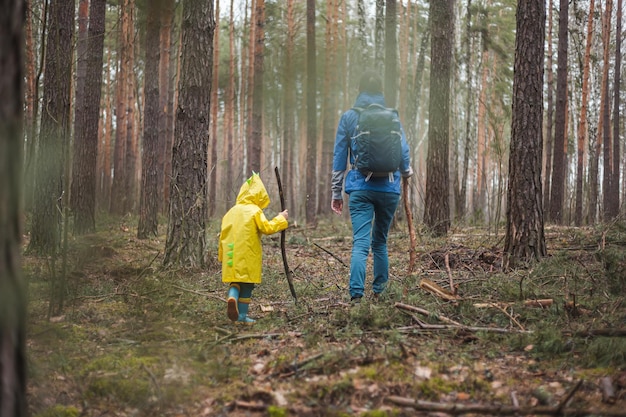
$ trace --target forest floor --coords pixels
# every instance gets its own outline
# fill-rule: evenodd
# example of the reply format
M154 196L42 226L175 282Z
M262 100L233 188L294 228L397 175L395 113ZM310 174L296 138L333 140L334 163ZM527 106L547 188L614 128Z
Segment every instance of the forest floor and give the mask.
M369 297L351 307L347 287L351 242L349 221L337 218L312 229L297 227L287 230L287 256L298 300L292 299L283 268L279 235L264 237L264 278L253 294L250 315L258 320L253 326L234 325L226 318L226 284L222 284L216 254L217 225L211 225L207 269L161 269L165 236L139 241L132 221L99 225L99 233L70 239L68 255L67 293L61 314L49 314L50 284L59 280L60 263L25 254L23 261L29 288L28 360L29 366L28 400L32 416L336 416L553 415L626 416L626 225L621 223L590 228L545 228L549 256L541 262L507 273L501 272L503 234L478 228L454 228L445 239L433 239L418 231L415 271L408 273L410 243L405 223L399 223L390 233L389 245L391 277L385 296L376 302ZM368 281L371 285L371 258L368 264Z

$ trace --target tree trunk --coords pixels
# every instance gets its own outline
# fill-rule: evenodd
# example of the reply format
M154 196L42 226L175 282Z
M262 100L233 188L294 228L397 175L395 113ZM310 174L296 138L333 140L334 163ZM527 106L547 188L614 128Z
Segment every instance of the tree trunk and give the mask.
M316 84L316 55L315 32L315 0L307 0L307 83L306 87L307 129L306 179L312 179L316 178L317 147L317 135ZM310 180L306 180L306 220L309 225L317 225L316 210L316 181Z
M594 0L590 0L589 13L587 28L587 35L584 59L580 117L578 130L577 147L577 163L576 182L575 213L574 220L576 226L582 226L583 188L584 168L585 146L585 139L588 133L587 122L588 92L589 94L589 75L591 48L593 37L593 20Z
M144 240L150 236L158 236L158 222L159 202L161 198L161 185L158 172L162 170L158 158L160 150L159 131L160 120L163 116L160 108L161 100L159 91L160 83L159 70L161 42L160 43L162 4L158 1L151 1L146 4L147 8L145 42L144 97L144 115L142 169L138 227L137 237Z
M96 180L97 151L98 147L101 91L102 87L103 59L103 52L105 29L106 0L91 0L90 5L87 50L87 65L85 77L83 105L84 109L79 113L84 119L77 124L77 130L75 136L72 178L71 205L74 211L74 229L76 234L95 233Z
M464 146L462 172L459 186L454 188L457 190L456 199L456 217L458 221L463 221L466 214L467 200L467 185L469 165L469 154L472 141L471 134L471 116L473 103L472 88L472 27L471 23L472 17L472 0L467 0L465 31L465 47L466 85L465 119Z
M319 142L321 153L321 157L319 166L324 167L320 172L325 172L332 164L334 141L337 124L337 94L334 93L339 89L336 82L337 76L338 57L337 53L338 45L338 31L337 26L339 23L337 6L337 1L327 0L326 20L324 76L322 96L327 98L321 103L322 111L321 121L322 129L322 134ZM329 213L331 204L330 183L330 175L320 175L317 184L317 214Z
M566 122L567 90L567 76L568 70L567 66L568 40L568 18L569 0L560 0L559 25L558 56L556 103L555 128L553 159L553 166L551 184L550 213L550 221L560 225L563 221L563 208L565 177L565 163L564 144L566 140L567 132L565 128Z
M603 181L602 185L603 199L603 220L608 222L611 218L610 213L610 201L612 170L612 144L610 120L609 72L610 62L611 20L613 0L607 0L606 5L603 35L604 55L604 66L602 89L602 99L601 103L602 109L602 123L603 127L602 131L603 155Z
M65 161L64 146L69 146L70 124L70 106L72 67L67 63L72 62L72 54L75 0L53 0L50 7L49 26L46 49L43 101L46 105L46 111L42 111L41 130L37 160L37 168L36 189L31 230L30 250L51 255L56 253L60 242L60 209L63 192L63 169Z
M118 41L118 53L119 55L117 72L115 81L116 85L116 99L115 112L116 120L114 153L113 158L113 179L112 183L110 213L118 215L123 215L126 197L124 186L126 180L127 170L125 157L126 153L126 136L127 132L126 125L127 111L126 102L126 82L129 69L128 54L127 34L129 30L129 16L130 0L122 0L119 2L120 26Z
M135 53L136 46L134 42L135 26L135 0L129 0L129 22L126 35L128 67L125 80L126 86L125 92L126 94L125 102L126 108L126 126L125 167L126 167L124 187L124 202L123 213L134 213L136 208L137 176L138 141L137 132L138 134L136 119L137 115L136 108L136 76L134 71Z
M24 45L25 3L19 0L0 0L0 95L4 99L0 100L0 229L2 233L0 237L0 358L0 417L24 417L28 415L27 396L26 314L26 290L21 267L22 207L22 175L24 71Z
M545 148L546 152L545 159L545 171L543 175L544 180L543 199L544 214L547 215L549 214L551 188L550 184L552 171L553 137L554 105L554 99L553 94L554 90L553 85L554 84L552 35L553 31L553 0L549 0L548 5L548 31L547 35L548 53L546 63L547 85L547 94L546 129Z
M449 230L450 224L449 191L449 164L448 160L450 100L450 84L453 26L454 0L443 0L430 3L430 13L432 38L431 49L431 74L429 114L430 120L428 138L427 174L424 222L435 236L445 236Z
M216 202L218 198L217 182L218 168L217 170L218 160L218 109L219 105L218 96L218 86L220 59L213 59L212 85L215 86L212 90L211 103L211 124L209 141L210 147L209 174L209 186L208 209L209 217L214 217L216 210ZM220 57L220 21L219 17L220 13L220 4L219 0L215 0L215 24L218 29L214 34L214 53L216 57Z
M544 60L545 0L522 0L518 2L515 54L511 136L509 164L509 186L507 196L507 227L504 248L503 270L508 270L520 262L527 262L540 259L547 254L545 243L542 204L541 169L542 159L543 76Z
M397 37L396 33L397 17L397 9L396 0L386 0L385 29L385 42L384 95L387 106L392 107L397 107L398 83L398 64Z
M264 48L265 36L264 32L265 16L265 5L264 0L255 0L255 23L254 62L253 67L254 69L252 99L252 125L250 140L252 145L248 148L252 151L249 156L250 160L250 169L255 172L260 172L262 167L263 141L263 102Z
M26 15L24 32L25 38L25 87L24 116L25 120L24 133L26 144L25 148L26 152L25 157L24 177L25 196L25 208L28 212L32 207L33 189L32 185L33 181L33 171L34 167L32 163L34 158L36 135L36 129L35 116L38 103L36 83L36 63L34 39L35 38L33 22L34 18L32 0L24 0L24 6Z
M225 141L223 153L223 158L225 165L225 189L224 191L225 211L233 204L233 183L234 165L232 161L235 137L235 126L236 122L235 117L236 100L235 67L236 60L235 53L235 34L234 11L234 0L230 0L229 29L229 53L228 82L226 94L225 113Z
M297 140L295 132L296 92L296 78L294 72L293 58L294 50L294 40L296 36L296 29L294 13L294 0L287 0L287 34L285 48L285 59L284 63L285 73L285 87L283 91L284 98L283 113L283 131L281 144L282 152L281 164L283 181L284 187L290 191L288 195L288 208L294 209L295 179L292 169L293 148Z
M207 159L212 70L214 21L212 0L183 0L182 48L182 57L179 87L179 101L175 131L172 166L172 178L170 188L170 202L164 266L182 265L193 268L205 266L206 245L207 195Z
M167 169L166 158L169 153L167 149L168 143L168 126L171 115L171 110L169 107L170 87L173 82L170 79L170 66L175 62L170 59L171 55L173 23L175 8L174 0L164 0L162 6L160 34L159 36L160 42L159 83L159 104L158 135L157 158L158 163L157 178L158 176L157 184L158 192L162 199L159 203L159 213L165 213L168 207L166 200L169 173Z
M613 139L612 166L611 189L609 190L608 213L610 219L613 219L619 215L620 199L620 94L621 90L620 86L621 72L621 49L622 27L622 0L618 0L616 14L616 26L615 55L614 86L613 90L614 98L613 121Z

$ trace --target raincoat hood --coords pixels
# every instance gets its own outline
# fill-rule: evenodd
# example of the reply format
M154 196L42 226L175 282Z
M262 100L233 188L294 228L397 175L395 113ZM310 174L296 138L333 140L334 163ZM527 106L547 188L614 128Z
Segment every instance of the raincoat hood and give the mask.
M253 175L245 182L242 185L236 200L236 204L252 204L256 205L262 209L264 209L268 207L270 203L270 199L265 187L258 173L253 173Z

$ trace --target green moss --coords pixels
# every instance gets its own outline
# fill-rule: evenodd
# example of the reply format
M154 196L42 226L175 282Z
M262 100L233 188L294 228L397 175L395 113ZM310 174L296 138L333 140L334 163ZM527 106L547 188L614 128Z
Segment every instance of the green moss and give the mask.
M288 414L286 409L281 407L273 406L275 405L270 405L268 408L268 413L269 417L286 417Z
M42 412L35 415L35 417L77 417L80 415L80 411L76 407L70 406L56 405L50 408L49 408Z

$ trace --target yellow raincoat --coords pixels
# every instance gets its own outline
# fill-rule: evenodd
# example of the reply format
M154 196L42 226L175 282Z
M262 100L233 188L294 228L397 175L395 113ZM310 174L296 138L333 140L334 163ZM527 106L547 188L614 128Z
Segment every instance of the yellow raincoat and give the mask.
M230 282L261 283L262 261L262 255L261 234L269 235L283 230L288 227L288 222L282 215L278 215L269 222L262 211L269 205L270 200L264 185L259 176L255 172L241 187L235 205L225 215L222 220L218 252L218 259L222 264L222 281L226 283Z

